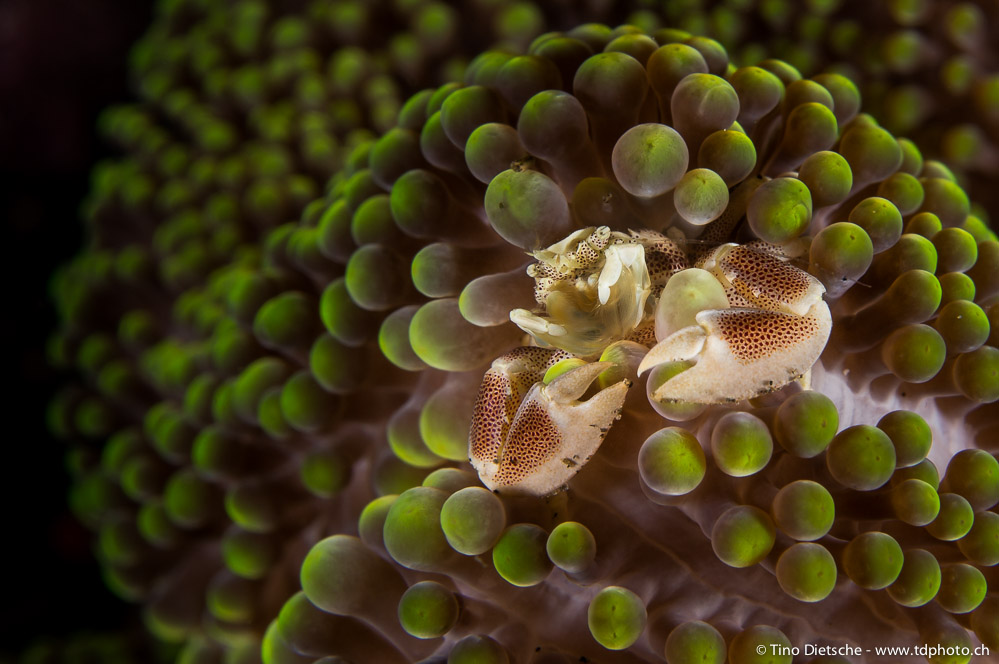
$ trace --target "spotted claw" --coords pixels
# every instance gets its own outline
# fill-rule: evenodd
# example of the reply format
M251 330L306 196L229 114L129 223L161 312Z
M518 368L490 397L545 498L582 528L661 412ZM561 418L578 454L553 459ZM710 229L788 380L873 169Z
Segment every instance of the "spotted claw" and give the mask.
M701 266L715 277L724 289L730 307L705 309L694 314L694 323L671 332L646 355L639 367L640 374L661 363L695 360L693 367L678 373L657 388L651 397L661 402L728 403L748 399L776 390L805 375L824 349L831 330L831 314L822 297L824 289L817 279L770 253L736 245L722 245L701 262ZM668 284L659 307L677 307L684 303L668 301Z
M622 408L629 383L623 380L601 390L584 402L579 400L600 374L613 366L611 362L587 363L559 374L547 383L543 380L548 369L571 356L563 351L524 346L498 358L485 374L474 409L469 446L470 460L484 485L493 491L543 496L556 492L567 483L596 452Z

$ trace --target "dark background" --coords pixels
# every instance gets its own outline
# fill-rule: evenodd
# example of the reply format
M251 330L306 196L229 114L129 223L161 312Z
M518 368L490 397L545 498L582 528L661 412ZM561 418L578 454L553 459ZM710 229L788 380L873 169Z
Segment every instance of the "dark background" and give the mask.
M131 100L125 71L128 49L141 35L152 17L152 2L133 0L0 0L0 216L4 229L0 246L2 273L4 374L3 420L7 423L0 435L0 557L4 569L0 607L0 662L16 661L16 654L39 639L57 645L76 633L128 631L136 622L135 613L106 590L90 550L90 535L76 523L65 505L68 479L63 466L63 448L44 428L45 406L63 378L46 366L44 344L56 321L46 293L51 272L75 253L83 240L78 206L88 189L89 168L96 160L114 155L94 131L99 110L109 105Z

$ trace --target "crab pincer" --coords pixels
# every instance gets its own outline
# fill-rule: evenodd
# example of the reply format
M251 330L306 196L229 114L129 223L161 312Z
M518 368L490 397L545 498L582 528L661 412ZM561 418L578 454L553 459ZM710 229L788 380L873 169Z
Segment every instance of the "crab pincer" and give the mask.
M598 391L586 400L581 401L599 375L614 366L611 362L583 362L562 351L524 346L498 358L485 374L474 409L469 449L470 460L486 487L497 492L544 496L555 492L565 485L596 452L612 424L619 416L630 382L622 380ZM560 361L567 370L559 372Z

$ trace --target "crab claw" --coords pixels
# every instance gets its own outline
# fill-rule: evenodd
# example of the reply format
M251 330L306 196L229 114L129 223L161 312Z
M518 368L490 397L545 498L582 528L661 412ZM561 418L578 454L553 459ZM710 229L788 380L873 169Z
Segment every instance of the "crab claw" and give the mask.
M666 285L657 310L657 328L662 327L666 336L650 350L639 366L639 374L665 362L694 361L693 366L677 373L657 387L649 397L655 401L711 404L735 402L777 390L806 374L824 349L831 330L831 315L823 298L824 286L811 275L784 260L779 248L755 247L726 244L714 249L698 262L700 269L677 273ZM699 303L706 303L707 307L693 315L693 324L687 322ZM683 279L682 285L671 288L674 279ZM728 308L719 308L719 300L727 300ZM669 326L679 321L687 326ZM713 293L720 287L724 293Z
M663 383L652 396L662 402L727 403L756 397L776 390L799 378L809 370L825 347L831 328L831 317L827 304L819 298L803 315L756 309L733 308L700 311L696 316L696 325L680 329L664 339L649 352L639 367L639 374L661 363L682 360L695 360L697 364Z
M469 448L470 460L484 485L494 491L542 496L550 494L563 487L596 452L610 427L621 411L629 383L623 380L599 391L586 401L579 401L600 374L614 365L610 362L593 362L567 371L545 384L542 379L546 370L562 359L570 357L567 353L539 348L520 348L496 360L485 374L474 409ZM523 389L531 378L535 380L527 389Z
M702 261L701 266L713 274L723 287L731 307L751 308L795 314L801 316L805 315L816 301L821 299L825 289L821 282L807 272L792 265L778 255L780 247L750 246L726 244L716 248Z

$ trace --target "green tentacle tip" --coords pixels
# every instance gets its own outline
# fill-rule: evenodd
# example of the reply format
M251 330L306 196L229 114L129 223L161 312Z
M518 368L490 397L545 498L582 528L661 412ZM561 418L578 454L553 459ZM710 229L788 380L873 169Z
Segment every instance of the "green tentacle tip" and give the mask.
M334 535L318 542L312 546L301 565L300 576L301 587L310 602L321 610L338 615L356 615L372 605L376 593L389 594L394 603L405 587L394 568L372 551L359 538L343 535Z
M326 391L309 371L302 370L290 377L285 383L280 395L280 409L285 421L293 428L304 433L314 433L320 431L337 416L337 398Z
M940 500L939 495L934 487L921 479L913 478L902 481L891 489L890 499L896 516L905 523L915 526L924 526L932 522L940 512Z
M711 625L702 621L689 621L679 625L670 632L665 645L665 657L668 664L724 664L727 650L724 637Z
M984 310L978 305L972 302L964 300L955 300L942 305L938 313L934 326L942 337L950 354L971 352L980 347L988 341L991 330L990 322ZM941 281L942 290L945 284ZM961 273L950 273L955 275Z
M732 507L720 516L713 526L711 534L712 547L719 560L732 567L741 568L757 564L764 559L773 547L776 536L776 529L769 515L755 507L742 505Z
M446 493L438 489L420 486L403 491L390 507L384 524L383 535L385 547L391 557L402 566L416 570L431 571L445 560L450 548L441 527L441 510L448 497Z
M820 544L809 542L798 542L782 553L777 562L776 569L777 580L784 592L796 599L805 602L816 602L826 598L835 587L837 576L835 560L826 548Z
M844 486L859 491L869 491L879 488L889 480L895 468L896 460L895 451L890 438L882 430L866 425L857 425L848 428L836 435L828 447L826 459L829 470L835 480Z
M272 542L267 536L240 530L232 530L224 536L222 542L222 554L225 565L229 570L238 576L249 579L259 579L265 576L276 558L277 553Z
M940 510L937 518L926 526L926 530L935 538L945 541L955 541L965 536L970 530L974 521L974 511L970 503L962 496L955 493L940 493Z
M887 434L895 449L897 468L903 468L915 465L925 459L930 450L932 443L932 433L930 427L922 417L915 412L903 410L897 410L887 414L879 420L877 427Z
M419 468L433 468L440 465L444 460L434 454L427 448L419 430L419 422L420 410L404 408L399 410L388 419L386 431L389 447L396 456L405 464Z
M447 658L447 664L510 664L510 659L508 653L501 645L488 636L472 635L463 638L455 644Z
M911 324L898 329L891 333L882 345L881 356L886 367L896 376L902 380L912 383L922 383L931 379L939 373L946 359L947 345L939 332L930 326L922 324Z
M945 228L959 226L970 213L970 201L963 189L954 181L940 177L922 177L921 182L924 189L924 201L920 211L930 211L938 216Z
M689 155L685 141L673 128L663 124L649 123L632 127L619 138L613 149L612 158L613 172L623 189L634 196L649 198L663 194L673 189L686 173Z
M473 472L456 468L451 468L445 467L434 470L425 477L421 486L436 488L442 490L450 496L462 489L479 486L479 481L477 475Z
M415 584L406 590L399 601L398 614L400 624L408 634L421 639L430 639L443 636L453 628L458 619L460 611L459 603L453 592L444 586L434 581L424 581Z
M303 484L311 493L321 498L331 498L341 491L349 482L351 466L342 455L333 450L316 450L309 453L303 458L300 472L300 476Z
M562 192L551 178L537 171L508 169L496 175L489 183L484 197L484 209L494 230L509 243L527 250L538 249L565 235L570 229L568 204Z
M492 550L492 558L494 566L499 575L512 585L524 587L536 585L545 580L552 568L552 564L546 553L547 532L535 524L521 523L508 527Z
M557 362L548 369L544 375L542 382L547 385L560 376L576 368L586 365L586 361L579 358L572 357L563 359Z
M855 185L880 180L890 175L898 169L902 162L902 151L895 138L888 131L876 126L855 124L842 135L838 150L849 163L854 176Z
M640 637L645 628L647 620L647 611L643 600L633 592L623 587L611 586L603 589L592 598L588 609L587 616L590 632L600 645L610 650L623 650L634 644Z
M467 459L470 422L468 418L468 411L473 395L454 391L446 387L431 395L420 410L419 425L420 434L428 450L438 456L453 461L463 461ZM472 484L478 482L477 477Z
M584 571L592 565L597 553L595 538L588 528L581 523L569 521L561 523L553 529L546 543L546 549L549 559L559 568L569 573L579 573Z
M825 450L833 439L838 429L839 419L836 407L831 399L819 392L811 391L804 391L791 396L778 408L775 418L774 435L780 445L789 453L802 458L812 458Z
M938 253L938 269L939 273L956 272L964 272L970 268L976 263L978 256L978 244L974 236L963 228L955 227L948 227L940 230L930 238Z
M988 589L986 579L982 572L975 567L965 563L957 563L944 566L941 575L941 583L939 591L935 598L938 604L950 613L961 614L971 612L980 605L985 598Z
M902 570L904 557L901 547L895 539L885 533L877 532L866 532L854 538L844 549L842 561L843 569L854 583L865 589L876 590L884 588L895 582Z
M729 201L729 193L728 186L719 174L707 168L697 168L689 171L679 180L674 191L674 205L679 215L688 222L695 225L704 225L718 218L727 208Z
M977 514L971 529L966 536L957 541L958 548L967 559L976 564L986 566L993 566L999 563L999 514L989 511L985 511Z
M318 336L311 348L309 358L309 368L315 379L324 390L337 394L350 393L357 389L365 378L367 356L346 346L330 334L324 333Z
M814 207L819 208L843 202L849 194L853 184L853 176L848 162L839 153L828 151L819 151L806 158L799 170L799 178L808 188L811 194Z
M311 340L317 329L318 318L316 314L317 306L310 296L300 292L292 291L277 296L264 303L257 312L253 324L253 331L260 343L269 348L285 348L294 347Z
M383 355L394 365L407 371L421 371L429 366L415 353L410 340L410 333L412 320L418 310L416 304L396 309L383 320L378 332L378 344Z
M908 607L916 607L924 605L933 599L939 590L941 582L941 571L939 563L933 554L923 549L912 549L904 552L902 569L897 579L887 588L887 592L896 603Z
M197 528L213 520L219 510L221 501L218 490L215 486L197 477L192 469L185 469L175 473L168 482L164 491L164 506L168 515L173 522L182 528Z
M992 403L999 400L999 348L985 345L969 353L960 354L955 361L953 372L954 381L959 391L967 398L980 403Z
M809 249L809 272L821 280L829 292L838 293L852 286L854 282L865 274L872 263L874 250L872 240L865 230L855 224L848 222L836 222L821 230L813 239Z
M767 242L778 244L789 242L805 231L811 219L813 206L811 194L805 183L795 178L779 177L764 183L752 194L746 213L747 219L750 227L757 237Z
M704 477L706 470L706 462L704 452L697 440L690 432L678 427L669 427L656 432L644 442L639 452L638 462L640 476L648 487L659 494L674 496L686 494L698 486Z
M370 548L384 549L384 541L383 536L384 524L391 506L398 496L393 494L378 497L368 503L361 511L358 521L358 531L360 539Z
M742 477L754 474L763 469L769 463L773 449L773 443L769 430L764 422L752 414L740 412L731 412L719 419L712 431L711 440L712 457L721 471L733 477Z
M904 229L906 234L915 234L927 238L931 238L942 229L942 224L938 216L930 212L920 212L909 219Z
M871 238L875 254L883 251L896 243L901 235L903 229L902 216L895 204L885 198L877 197L870 197L859 202L849 213L848 221L857 225L864 229Z
M952 302L963 300L974 301L975 297L975 283L972 278L962 272L948 272L937 277L940 281L940 289L942 292L940 299L940 304L941 308L946 306ZM991 330L995 330L996 325L991 325Z
M944 489L963 496L976 512L987 510L999 503L999 464L993 454L981 449L966 449L958 452L951 458L943 479Z
M772 509L775 523L779 529L793 539L801 541L814 541L824 536L831 529L835 516L835 507L833 499L827 489L820 484L809 480L798 480L782 487L773 500Z
M924 198L924 192L922 186L916 177L906 172L899 171L880 183L877 190L877 195L892 202L902 215L909 215L920 207Z
M251 532L260 533L267 533L274 530L279 520L276 504L269 492L263 491L257 486L250 484L241 484L230 487L225 496L225 510L230 519L239 526Z
M479 555L486 552L496 544L506 525L506 515L504 505L496 495L479 486L473 486L460 489L449 496L441 507L440 521L442 530L450 546L456 551L465 555Z
M699 149L697 162L699 166L714 172L730 187L736 185L747 177L752 171L756 164L757 155L755 146L750 138L741 132L724 129L710 134L702 143Z

